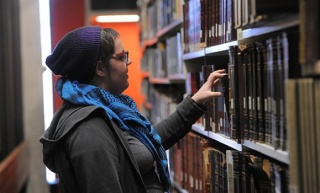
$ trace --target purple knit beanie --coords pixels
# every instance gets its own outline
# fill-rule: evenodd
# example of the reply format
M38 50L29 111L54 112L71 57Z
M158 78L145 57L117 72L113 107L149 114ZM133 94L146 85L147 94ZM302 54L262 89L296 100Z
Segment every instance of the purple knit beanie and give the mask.
M66 34L58 43L53 51L53 53L46 58L46 63L47 65L55 75L59 75L75 80L77 80L81 83L88 83L92 78L94 74L96 65L99 59L100 53L100 34L101 28L98 26L86 26L74 30Z

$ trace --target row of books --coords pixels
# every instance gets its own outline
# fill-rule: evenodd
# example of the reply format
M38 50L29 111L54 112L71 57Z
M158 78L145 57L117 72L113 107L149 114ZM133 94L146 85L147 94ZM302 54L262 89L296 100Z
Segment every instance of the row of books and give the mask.
M142 32L141 36L142 40L154 38L156 35L156 33L173 22L173 21L182 20L182 8L183 0L158 0L144 6L140 6L140 24L142 28Z
M235 24L234 26L236 29L239 28L245 29L254 27L266 24L266 23L274 20L278 20L282 17L289 14L298 14L299 10L299 0L267 0L269 1L261 0L236 0L233 5L234 9L234 20Z
M286 81L286 112L288 112L286 116L288 121L289 150L290 164L290 192L296 193L301 192L320 192L320 146L319 142L320 136L320 81L319 77L306 77L299 79L291 79Z
M241 45L238 47L231 47L229 51L230 57L229 69L230 77L234 78L230 83L230 97L233 104L230 105L231 121L231 132L239 130L241 139L246 139L254 141L258 141L279 149L286 151L287 147L287 133L285 115L285 93L284 80L291 78L296 78L300 77L300 66L298 62L298 47L297 43L298 35L297 30L291 30L274 36L272 36L263 41L256 41Z
M222 78L220 84L213 89L223 93L223 97L214 98L206 102L207 111L203 118L202 124L206 130L221 134L242 143L243 140L249 140L266 144L275 148L286 151L287 147L287 133L285 115L285 93L284 80L291 78L296 78L300 77L300 66L298 63L298 46L295 45L294 40L298 39L295 29L290 31L280 33L262 40L245 43L238 46L230 46L229 51L229 60L223 60L214 64L202 66L202 71L190 73L187 77L187 91L191 93L195 93L207 78L211 72L220 69L225 69L228 75Z
M149 72L149 76L156 78L166 78L167 76L167 68L166 57L165 44L162 42L158 42L155 47L151 47L146 49L141 60L141 69L144 71Z
M183 19L184 41L184 53L194 52L210 46L221 44L236 40L236 31L234 27L233 6L233 0L190 0L185 2L183 6Z
M150 72L150 77L155 78L169 78L175 76L182 75L184 72L184 68L182 58L182 42L181 35L179 32L174 35L168 38L163 41L158 42L155 47L148 47L145 51L143 57L141 61L141 68L142 70Z
M172 164L170 168L174 182L187 191L191 193L240 193L244 192L249 193L255 193L288 192L288 167L275 162L267 158L244 151L241 152L223 147L219 146L212 141L193 133L190 133L171 149L171 157L169 157L170 163Z
M303 76L310 76L319 75L320 73L319 69L320 65L320 21L320 4L319 0L301 0L299 7L300 37L299 44L300 48L299 57L300 63L302 66Z
M148 100L152 107L150 111L150 119L152 123L156 123L167 117L167 116L175 111L177 106L182 99L184 92L185 94L184 84L160 84L158 85L154 84L148 88L151 90L149 91Z
M151 109L150 104L152 103L149 103L148 98L150 96L150 92L152 85L150 83L148 78L146 77L142 79L141 84L141 91L143 98L143 103L141 105L140 110L143 115L148 119L151 120Z
M237 29L243 30L247 28L256 27L275 20L279 20L289 14L298 14L299 8L299 4L298 0L284 0L280 1L276 0L267 1L263 0L187 0L183 5L183 20L184 42L184 53L194 52L203 49L203 48L230 42L237 40Z

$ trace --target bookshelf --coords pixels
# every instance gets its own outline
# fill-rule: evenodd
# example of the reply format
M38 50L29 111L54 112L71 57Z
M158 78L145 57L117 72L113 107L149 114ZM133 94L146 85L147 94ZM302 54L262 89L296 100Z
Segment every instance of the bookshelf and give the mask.
M182 41L181 33L182 23L183 22L182 13L180 9L180 1L173 1L169 3L165 1L139 1L139 7L141 19L140 23L142 28L141 39L141 46L143 54L141 65L142 71L149 73L144 78L144 88L148 88L148 91L143 93L146 99L144 105L144 111L149 117L151 121L155 122L165 116L174 109L178 102L182 101L182 96L184 92L185 76L185 70L183 65L181 45ZM151 24L154 28L149 28Z
M206 55L205 54L204 50L200 50L198 51L184 54L183 56L183 60L190 60L198 58L202 58Z
M238 30L237 35L239 41L244 40L247 38L251 38L256 36L260 36L266 34L270 34L270 33L296 26L298 26L300 22L299 19L299 15L297 14L290 14L288 15L282 16L280 20L272 21L268 22L266 25L259 27L255 28L251 28L242 30Z
M274 159L286 164L289 164L289 157L288 152L277 149L275 149L265 144L257 142L253 142L248 140L245 140L243 144L243 146L244 146L248 148L259 152L264 152L262 153Z
M186 72L179 74L178 82L185 83L185 94L195 93L205 80L204 69L211 66L212 70L221 68L225 68L229 75L226 83L214 89L222 89L224 100L216 100L206 103L209 113L193 125L191 133L170 150L174 164L171 168L173 183L178 192L212 192L219 184L219 192L250 192L249 188L254 187L257 192L320 192L320 161L316 161L320 154L320 149L317 142L320 136L319 90L320 38L320 15L318 11L320 7L320 0L268 1L196 0L180 1L176 0L162 1L148 1L144 8L159 3L181 5L182 15L180 19L161 28L155 37L143 41L153 43L143 47L144 51L177 32L181 33L182 39L182 60ZM199 166L205 168L221 167L218 174L202 173L202 177L192 169ZM154 85L161 84L171 85L174 81L167 77L159 79L149 76L149 82ZM208 154L218 156L218 160L205 159ZM193 159L192 156L199 156L188 152L199 152L203 152L202 156ZM219 180L212 176L219 175Z
M227 51L228 51L230 46L236 46L238 45L238 41L233 41L231 42L225 43L220 45L212 46L208 47L204 49L205 53L205 55L210 55L210 56L212 55L227 54L226 50Z
M232 148L233 149L240 151L242 151L242 144L237 143L236 141L226 137L220 134L214 133L215 132L205 131L205 130L203 126L199 124L194 124L192 128L192 129L195 133L199 134L208 138L219 142L220 143Z
M29 162L30 157L28 143L25 139L24 135L23 106L23 88L21 52L22 47L20 41L21 37L20 32L19 1L15 0L6 0L1 2L0 11L2 15L0 21L2 28L0 32L1 41L0 42L0 92L0 170L0 192L25 192L30 173ZM11 15L13 11L16 15Z
M22 141L21 143L17 145L5 159L0 162L0 191L3 192L25 192L30 172L28 167L26 167L29 163L30 162L29 157L29 152L28 145L26 141Z

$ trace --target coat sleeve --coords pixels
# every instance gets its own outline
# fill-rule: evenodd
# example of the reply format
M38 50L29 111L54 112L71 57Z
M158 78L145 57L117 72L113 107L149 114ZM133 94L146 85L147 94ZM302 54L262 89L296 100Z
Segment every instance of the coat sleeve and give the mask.
M193 102L190 96L187 96L177 107L176 111L160 122L154 125L154 127L160 136L162 140L162 144L166 150L167 149L168 149L177 142L183 137L190 131L193 124L204 114L206 110L205 106L196 104L197 103Z
M120 180L120 175L121 173L117 147L114 136L111 131L103 120L98 118L95 118L88 121L83 122L82 125L77 128L67 141L66 146L66 151L80 187L81 193L110 193L108 192L118 193L122 192Z

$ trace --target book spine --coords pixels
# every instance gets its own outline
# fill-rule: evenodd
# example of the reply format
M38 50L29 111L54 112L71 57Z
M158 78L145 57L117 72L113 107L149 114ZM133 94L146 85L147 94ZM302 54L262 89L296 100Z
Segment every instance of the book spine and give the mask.
M230 110L229 115L230 119L230 137L233 139L237 139L237 117L235 104L236 102L236 82L237 78L235 72L235 65L236 59L235 61L236 56L235 55L237 47L235 46L230 46L228 51L229 59L229 80L230 98Z
M265 86L264 79L264 63L265 59L264 58L266 54L266 50L265 45L261 42L256 42L256 48L257 58L256 62L257 72L257 110L258 114L257 118L259 122L258 125L258 141L262 143L265 143L265 114L264 95L264 84Z

